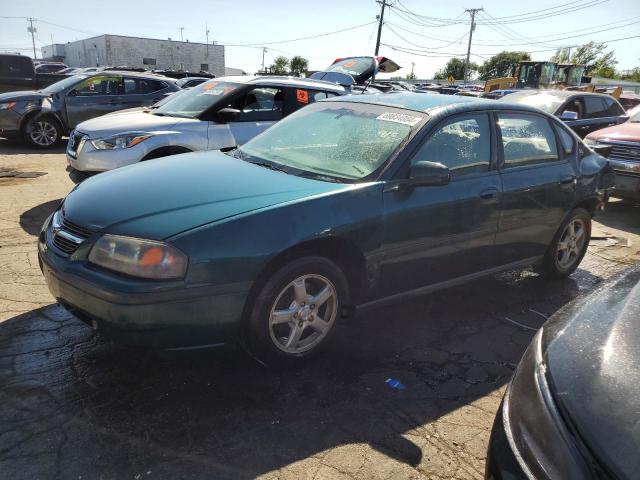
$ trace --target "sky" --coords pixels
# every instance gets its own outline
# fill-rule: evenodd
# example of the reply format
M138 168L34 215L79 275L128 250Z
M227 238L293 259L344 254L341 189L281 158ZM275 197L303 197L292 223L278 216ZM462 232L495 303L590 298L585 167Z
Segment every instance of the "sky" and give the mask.
M209 28L209 39L226 45L226 66L240 68L251 73L260 69L262 61L262 45L266 46L265 62L268 66L277 55L301 55L309 60L310 69L319 70L329 65L336 57L374 54L377 29L376 17L380 12L380 5L374 0L273 1L255 0L226 1L218 0L176 2L172 0L137 1L111 0L105 3L70 0L0 0L0 52L16 51L33 56L27 19L5 17L35 17L36 48L52 43L64 43L106 33L154 38L179 40L181 35L192 42L204 42ZM479 63L501 50L520 50L532 52L533 60L547 60L558 46L573 46L592 41L614 40L634 36L639 37L609 43L622 70L640 66L640 0L539 0L535 2L496 0L435 1L417 0L385 0L393 5L385 11L380 54L391 58L403 67L397 74L407 75L413 69L418 78L431 78L453 55L466 55L470 19L466 9L482 7L473 36L471 61ZM291 40L352 28L344 32L298 41ZM572 10L562 14L554 14L561 10Z

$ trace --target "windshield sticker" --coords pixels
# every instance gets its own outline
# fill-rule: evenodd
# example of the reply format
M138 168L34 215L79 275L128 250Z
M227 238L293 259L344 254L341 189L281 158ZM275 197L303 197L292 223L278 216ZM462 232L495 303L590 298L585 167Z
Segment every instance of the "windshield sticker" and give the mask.
M214 95L216 96L221 95L224 93L224 89L220 88L216 88L218 89L209 89L207 90L202 92L201 95Z
M377 120L381 120L393 122L408 125L413 127L421 121L421 117L417 117L409 115L389 112L386 112L376 117Z
M203 90L206 91L210 90L217 86L219 82L208 82L203 85Z
M296 91L296 95L297 101L301 103L307 104L309 103L308 92L305 90L297 89Z

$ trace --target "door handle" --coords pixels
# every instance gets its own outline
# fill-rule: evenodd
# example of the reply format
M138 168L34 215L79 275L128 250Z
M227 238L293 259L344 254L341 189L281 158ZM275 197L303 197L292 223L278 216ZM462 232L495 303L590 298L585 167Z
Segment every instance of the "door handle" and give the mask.
M564 185L574 183L576 177L572 175L569 176L561 177L558 182L559 184Z
M588 125L583 125L585 126L580 126L579 129L584 130L586 130L590 128L590 126Z
M489 188L484 190L479 193L479 197L486 200L496 197L498 190L497 188Z

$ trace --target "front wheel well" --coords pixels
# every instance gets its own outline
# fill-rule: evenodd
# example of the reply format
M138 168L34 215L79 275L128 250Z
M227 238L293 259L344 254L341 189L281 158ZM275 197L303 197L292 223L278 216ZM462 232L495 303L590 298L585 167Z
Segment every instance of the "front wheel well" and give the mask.
M151 151L140 160L143 161L159 158L172 155L184 153L188 153L192 151L188 148L180 146L164 146Z
M587 211L592 217L595 213L596 209L600 206L601 202L600 198L594 197L589 197L591 198L584 199L579 202L573 206L573 209L581 208Z
M67 133L65 128L63 124L59 118L55 114L51 113L44 113L40 110L36 110L26 114L22 121L20 125L20 132L24 134L25 133L25 129L29 122L36 117L44 118L49 119L56 123L63 135Z
M299 258L306 256L318 256L326 258L332 261L342 270L348 281L349 295L349 306L353 306L364 292L366 281L366 270L364 254L351 240L339 237L330 237L303 242L291 247L275 256L264 266L252 285L245 308L245 315L249 314L252 307L252 299L256 298L263 286L272 275L285 264Z

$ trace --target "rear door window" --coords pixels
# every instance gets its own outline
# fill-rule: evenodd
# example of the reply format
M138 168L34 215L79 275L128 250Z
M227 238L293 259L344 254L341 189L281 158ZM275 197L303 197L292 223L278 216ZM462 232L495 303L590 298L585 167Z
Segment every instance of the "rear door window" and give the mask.
M598 118L607 116L606 112L607 108L604 102L603 98L599 97L585 96L584 99L585 109L585 113L584 118Z
M124 93L128 95L131 94L147 94L155 92L161 90L164 86L163 82L150 79L138 78L124 77Z
M498 114L498 125L502 139L502 147L504 163L503 168L510 168L529 165L541 164L559 160L558 151L555 135L548 120L541 116L525 114Z
M611 117L623 115L625 114L624 110L621 105L612 98L604 98L606 109L604 113L606 117Z
M303 89L297 88L295 90L296 106L296 110L306 105L322 100L334 97L339 95L334 92L330 92L317 90Z

